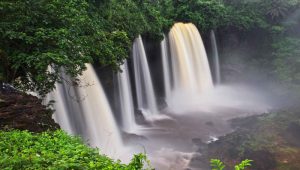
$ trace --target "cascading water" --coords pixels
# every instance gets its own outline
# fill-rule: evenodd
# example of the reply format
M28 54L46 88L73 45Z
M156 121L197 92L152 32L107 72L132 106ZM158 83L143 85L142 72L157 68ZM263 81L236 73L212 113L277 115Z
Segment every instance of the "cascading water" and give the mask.
M145 117L146 119L151 117L148 116L154 115L158 113L158 110L152 82L151 76L147 59L144 47L141 36L139 36L139 37L135 39L133 46L133 60L134 70L135 80L137 99L138 109L140 109Z
M173 91L179 91L193 93L200 93L204 91L213 87L212 79L208 61L204 45L200 34L197 29L194 25L190 23L186 24L182 23L176 23L172 28L169 34L170 48L172 59L172 66L174 83L174 87Z
M125 63L119 68L123 71L118 73L117 74L117 84L118 92L119 96L118 97L119 101L120 109L119 109L121 113L122 119L123 130L127 132L134 132L137 127L136 120L135 122L134 108L132 96L131 86L129 74L128 69L128 65L126 60Z
M168 51L167 45L167 41L165 35L164 38L160 45L161 45L161 52L163 68L164 83L165 93L165 101L168 105L169 98L170 100L171 92L171 80L170 67Z
M219 60L219 56L217 44L215 35L214 30L211 30L210 35L212 50L213 59L214 65L215 78L215 82L216 84L220 84L221 82L220 67Z
M61 125L63 129L72 134L76 134L82 136L91 146L100 148L102 153L110 156L114 158L118 158L118 153L122 150L123 146L119 131L103 89L91 64L86 64L87 70L79 77L80 81L78 85L73 86L64 82L60 85L57 85L57 89L51 93L49 98L56 101L53 108L56 109L55 116L56 121ZM67 76L63 77L68 80Z
M55 101L54 106L55 112L60 114L54 114L54 119L60 126L60 127L66 131L71 133L73 131L71 126L70 121L68 117L68 112L67 110L65 101L62 93L59 92L63 90L63 86L62 84L56 83L56 85L55 90L54 90L50 93L47 95L46 102L47 103L52 100Z

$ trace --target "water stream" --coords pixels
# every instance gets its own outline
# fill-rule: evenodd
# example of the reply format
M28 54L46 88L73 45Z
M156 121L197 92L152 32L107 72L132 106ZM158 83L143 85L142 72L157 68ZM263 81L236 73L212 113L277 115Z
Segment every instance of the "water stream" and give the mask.
M124 146L123 145L120 133L109 104L100 82L91 64L86 64L87 68L79 78L80 80L79 84L75 85L65 74L63 84L57 84L57 89L49 95L48 100L57 100L54 104L55 111L55 118L64 130L71 134L81 135L87 143L94 147L101 148L101 153L106 154L114 158L118 158L120 152Z
M211 30L210 35L212 50L212 51L214 66L215 80L215 84L219 85L221 82L221 76L220 69L219 56L217 43L215 34L214 30Z
M146 119L151 119L151 116L158 114L158 109L152 81L151 75L145 51L141 36L139 36L139 37L135 39L133 46L133 52L132 56L133 58L134 72L135 78L135 83L137 98L138 109L141 111Z
M169 100L170 100L171 92L171 78L170 67L170 63L168 51L167 41L165 35L164 38L160 45L161 47L161 53L163 69L164 84L165 94L165 101L167 105Z
M122 119L123 130L127 132L133 132L137 129L137 125L135 119L135 113L134 115L135 110L134 108L132 95L130 79L129 74L127 61L125 61L125 62L121 67L122 72L118 72L117 75L117 86L119 94L118 100L119 100L120 107L120 111Z
M270 109L269 104L256 90L242 85L222 85L216 39L213 30L210 35L213 51L214 72L218 86L214 86L206 52L201 36L197 28L192 24L176 23L160 45L161 53L163 84L165 95L158 94L158 98L163 96L167 105L166 109L158 109L157 99L146 54L141 36L137 37L134 41L132 51L132 68L128 67L127 60L121 67L122 72L116 74L116 90L118 94L116 98L121 116L121 124L117 124L100 82L91 64L87 64L87 69L79 78L79 83L75 84L62 70L61 75L65 81L56 85L56 89L48 95L47 101L56 100L54 105L55 113L55 120L69 133L82 136L87 143L95 147L99 147L102 153L114 158L124 160L124 146L127 150L125 155L126 159L136 150L145 150L154 167L158 169L166 169L178 170L190 168L190 161L196 154L200 154L197 141L208 142L232 131L228 120L235 117L244 116L266 112ZM137 125L135 114L136 109L140 111L145 119L143 125ZM133 100L133 90L135 90L137 105L135 109ZM134 82L135 88L131 87L130 76L134 76ZM153 117L166 116L162 119ZM126 132L121 136L120 130ZM131 70L134 75L129 75Z

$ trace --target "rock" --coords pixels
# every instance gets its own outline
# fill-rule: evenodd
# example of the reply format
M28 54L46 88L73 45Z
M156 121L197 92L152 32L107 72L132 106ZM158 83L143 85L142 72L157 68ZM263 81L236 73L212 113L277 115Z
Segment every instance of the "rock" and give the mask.
M131 133L123 132L122 133L122 137L125 143L131 144L134 143L140 143L142 141L149 140L144 136Z
M300 123L298 122L293 122L289 123L288 127L285 132L284 135L284 136L289 143L289 144L293 146L300 147Z
M135 111L136 115L135 113L136 117L136 120L138 124L146 125L150 125L146 120L144 116L143 115L142 111L138 109L136 109Z
M252 164L251 169L260 170L272 170L276 169L276 161L275 157L270 151L264 150L259 150L257 151L247 151L243 160L245 159L249 159L254 161L250 164Z
M198 148L198 152L202 153L203 151L204 153L206 149L207 151L208 145L199 138L195 138L193 139L192 140L193 144L195 144Z
M52 111L41 104L41 100L36 97L26 94L20 92L14 91L0 90L0 97L1 100L0 105L0 130L16 129L23 130L28 130L34 132L40 132L48 130L54 130L59 128L59 125L55 123L52 117Z
M209 122L205 122L205 125L210 126L214 126L214 123L211 121L207 121Z

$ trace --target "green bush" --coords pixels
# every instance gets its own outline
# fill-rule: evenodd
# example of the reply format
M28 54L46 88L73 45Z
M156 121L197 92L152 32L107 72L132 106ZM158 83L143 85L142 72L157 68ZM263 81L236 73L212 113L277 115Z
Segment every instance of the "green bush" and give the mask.
M279 41L273 44L274 52L273 54L274 58L273 64L275 68L275 73L281 82L282 82L290 88L294 90L299 90L300 88L300 52L299 48L300 44L300 38L290 37L287 37L279 39Z
M211 163L212 170L223 170L225 167L224 163L218 159L211 159L210 163ZM244 160L240 163L236 165L235 165L234 169L235 167L235 170L244 170L248 167L252 165L251 164L252 160L251 160L245 159L247 160Z
M146 158L144 154L135 155L131 162L127 165L120 163L120 161L115 161L105 156L99 154L99 150L87 147L81 140L80 138L72 137L60 130L53 132L45 132L37 134L26 131L13 130L8 132L0 131L0 153L1 157L0 162L0 169L4 170L37 169L49 169L53 170L60 169L58 170L71 169L84 169L125 170L138 170L143 168Z

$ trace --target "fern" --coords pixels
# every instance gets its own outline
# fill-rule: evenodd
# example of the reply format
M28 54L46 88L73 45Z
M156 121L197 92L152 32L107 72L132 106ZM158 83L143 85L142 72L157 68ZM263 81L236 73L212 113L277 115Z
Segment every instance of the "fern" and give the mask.
M212 170L223 170L225 167L224 163L222 162L218 159L211 159L210 164L212 168Z
M252 165L251 164L252 160L249 160L247 159L243 161L239 164L235 166L235 170L243 170L248 167Z
M223 170L225 167L224 163L218 159L211 159L210 162L210 164L212 168L212 170ZM247 160L243 160L240 164L236 165L235 166L235 170L245 170L247 167L251 166L251 162L254 160L245 159Z

